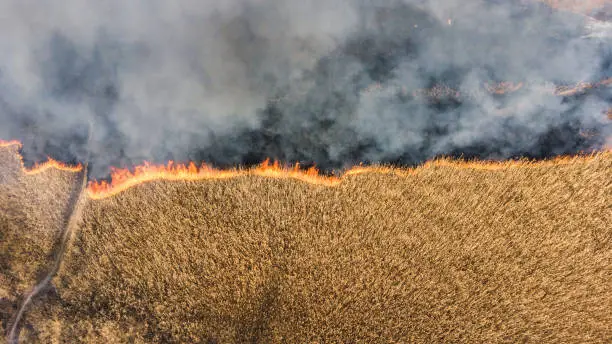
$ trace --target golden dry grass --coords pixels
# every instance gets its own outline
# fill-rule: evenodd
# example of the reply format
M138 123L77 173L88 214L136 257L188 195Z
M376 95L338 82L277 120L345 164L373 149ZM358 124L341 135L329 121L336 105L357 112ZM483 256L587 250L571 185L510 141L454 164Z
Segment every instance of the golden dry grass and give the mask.
M41 173L31 174L23 173L20 157L16 154L18 145L0 147L0 322L4 331L23 295L44 275L53 259L53 250L59 239L66 214L66 209L76 180L74 173L51 168Z
M276 179L252 175L218 180L147 182L105 199L88 201L60 271L54 280L55 291L40 298L27 314L20 338L34 342L259 342L263 343L346 342L533 342L603 343L612 341L612 231L612 152L563 164L541 164L497 170L459 168L452 164L427 166L409 174L386 169L346 176L338 186L314 185L290 179ZM37 212L50 212L55 205L38 204ZM11 206L26 210L28 199ZM48 185L56 177L46 173Z

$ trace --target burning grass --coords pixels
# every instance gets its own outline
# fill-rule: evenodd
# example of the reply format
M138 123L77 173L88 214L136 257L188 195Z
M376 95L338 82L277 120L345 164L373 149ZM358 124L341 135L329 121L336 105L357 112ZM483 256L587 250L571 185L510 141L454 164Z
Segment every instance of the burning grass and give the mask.
M158 180L170 180L179 181L194 180L226 179L244 176L259 176L273 178L300 180L315 185L335 186L342 181L343 176L322 176L314 166L306 170L301 170L298 164L291 167L282 166L276 161L270 164L270 160L265 160L261 165L248 170L235 169L231 170L218 170L203 164L199 167L192 162L188 164L176 164L172 161L165 165L155 165L148 163L135 167L133 171L126 169L112 169L110 181L90 181L87 190L90 199L100 199L110 197L137 185ZM360 166L354 167L344 172L344 176L348 176L374 172L378 173L403 175L405 176L417 173L424 168L439 166L448 166L460 168L490 170L496 170L514 168L537 167L570 164L578 160L586 160L593 159L597 153L593 153L589 155L575 156L564 156L536 162L525 159L508 161L460 161L447 158L441 158L427 162L423 166L415 168L397 168L382 166Z
M346 173L333 185L242 171L228 178L169 180L153 179L88 202L59 273L53 281L56 292L45 295L26 316L22 338L47 342L317 342L606 342L612 335L608 300L612 299L610 269L612 261L611 209L612 189L612 151L583 157L557 159L546 162L464 163L437 160L414 170L358 167ZM47 186L57 177L48 170L36 176L45 177ZM286 177L289 170L272 164L267 167ZM38 204L38 211L50 212L55 205ZM11 207L22 209L30 200L24 199Z
M429 88L422 88L409 92L407 87L403 86L394 90L399 94L406 95L411 94L414 98L425 99L435 101L440 99L451 98L459 100L463 98L468 98L474 94L479 95L482 91L486 91L490 95L508 95L519 91L528 88L540 93L563 97L567 97L586 93L593 90L612 86L612 78L606 78L593 83L589 82L580 82L574 85L532 84L521 82L516 83L512 82L484 83L482 89L478 88L472 89L455 89L445 85L439 85ZM362 91L366 94L374 94L384 91L385 87L379 83L374 83Z
M111 175L111 181L90 182L88 186L88 196L93 199L99 199L111 196L142 183L158 180L192 180L215 179L225 179L248 175L276 178L288 178L300 180L311 183L332 186L339 182L339 178L322 176L316 168L312 167L306 170L301 170L298 164L292 167L282 167L279 162L270 163L269 159L251 170L217 170L203 164L199 167L192 162L188 164L176 164L172 161L165 165L153 165L147 162L143 165L135 167L133 172L127 169L113 169Z
M22 144L18 141L16 140L12 140L8 141L0 140L0 148L3 148L12 146L16 146L21 147Z

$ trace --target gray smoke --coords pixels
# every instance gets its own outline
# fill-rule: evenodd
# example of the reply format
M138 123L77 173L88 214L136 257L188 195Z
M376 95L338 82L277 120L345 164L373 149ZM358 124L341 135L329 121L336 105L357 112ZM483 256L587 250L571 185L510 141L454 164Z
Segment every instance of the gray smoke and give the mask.
M547 83L572 84L612 77L612 44L605 27L582 15L554 11L533 1L345 0L103 1L40 1L6 0L0 3L0 138L22 140L26 159L37 160L47 155L67 161L82 161L90 153L92 177L106 177L110 166L129 166L147 160L162 162L169 159L206 161L220 167L257 163L268 157L288 162L315 163L326 170L339 169L361 162L388 162L411 165L441 154L484 158L543 157L598 148L612 131L602 111L612 104L610 90L605 88L574 97L559 97L530 87L503 97L482 92L483 83L508 80L536 85ZM412 97L410 91L443 83L470 96L459 99L445 98L431 102ZM90 122L93 126L92 139L87 145ZM381 87L369 92L375 83Z

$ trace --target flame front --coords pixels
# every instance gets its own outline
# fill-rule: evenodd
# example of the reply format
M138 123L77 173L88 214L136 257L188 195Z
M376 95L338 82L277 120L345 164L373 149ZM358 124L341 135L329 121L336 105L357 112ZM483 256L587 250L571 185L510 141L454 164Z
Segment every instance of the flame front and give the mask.
M16 140L12 140L8 141L0 140L0 147L18 146L20 147L22 146L21 142L20 142Z
M411 168L399 168L384 166L356 166L346 171L341 177L321 175L317 169L313 167L306 170L301 170L298 163L292 167L282 167L278 161L271 163L268 158L258 166L248 170L219 170L203 164L199 167L192 162L188 164L176 164L171 161L165 165L153 165L149 163L135 167L133 172L126 169L112 169L110 184L106 181L93 181L88 184L88 196L93 199L100 199L114 195L136 185L155 180L187 180L224 179L250 175L278 178L288 178L300 180L317 185L334 186L341 182L344 177L368 173L375 173L392 174L405 177L416 174L421 170L436 167L445 167L494 171L512 168L532 168L572 164L576 162L592 160L599 154L611 154L610 150L601 152L594 152L588 155L562 156L548 160L534 161L525 159L519 160L497 161L483 161L479 160L465 161L456 160L449 158L441 158L429 161L417 167Z
M250 169L237 169L223 170L215 169L205 164L199 166L192 162L185 164L177 164L171 161L164 165L156 165L146 162L142 165L136 166L133 170L112 168L110 182L104 181L89 181L87 189L88 196L92 199L102 199L119 193L133 186L156 180L183 180L224 179L245 176L259 176L275 178L287 178L299 180L317 185L334 186L340 183L344 177L370 173L392 174L404 177L412 175L432 167L446 167L464 169L493 170L502 170L512 168L528 168L571 164L576 162L592 160L599 155L605 155L608 159L612 153L612 146L606 146L603 151L573 156L562 156L547 160L534 161L530 160L485 161L481 160L464 161L447 158L440 158L428 161L418 167L408 168L400 168L385 166L368 166L358 165L349 169L341 176L329 176L321 175L315 167L304 170L297 164L290 166L283 166L277 161L271 162L267 159L259 165ZM35 174L53 168L65 171L78 172L83 169L81 164L74 166L67 165L49 158L45 163L37 164L29 170L22 167L25 174ZM0 147L21 146L19 141L0 141Z
M48 157L48 160L42 163L37 163L30 169L25 171L26 174L36 174L42 172L51 168L53 168L64 171L73 172L80 172L83 168L80 163L74 166L65 164Z
M35 163L32 168L26 169L24 164L22 155L18 154L21 166L25 174L30 175L40 173L51 168L53 168L64 171L74 172L78 172L82 170L82 165L78 164L74 166L63 163L55 160L50 157L47 157L47 161L40 163ZM17 148L21 148L23 144L19 141L15 140L4 141L6 140L0 140L0 148L4 148L8 147L17 146Z
M291 167L282 167L278 161L271 163L268 158L258 166L248 170L233 169L229 170L221 170L215 169L205 164L198 166L192 162L185 164L176 164L171 160L165 165L156 165L146 162L142 165L135 167L133 172L127 169L111 169L111 181L93 181L88 184L89 198L98 199L116 194L135 185L154 180L191 180L214 179L224 179L248 175L252 175L279 178L289 178L301 180L312 184L327 185L334 185L339 182L339 178L332 176L322 176L314 166L306 170L301 170L298 163Z
M612 86L612 78L607 78L593 83L585 82L580 82L574 85L528 85L535 90L547 94L564 97L584 93L592 89L607 87ZM461 91L444 85L439 85L429 88L422 88L411 91L412 97L427 97L431 98L448 97L459 97L464 93L468 93L477 92L477 90L465 90ZM520 82L516 83L507 81L494 83L486 82L483 85L483 89L491 95L502 95L514 93L528 86L525 82ZM363 93L366 94L379 92L388 87L376 82L363 89ZM408 88L403 86L397 91L403 94L408 94Z

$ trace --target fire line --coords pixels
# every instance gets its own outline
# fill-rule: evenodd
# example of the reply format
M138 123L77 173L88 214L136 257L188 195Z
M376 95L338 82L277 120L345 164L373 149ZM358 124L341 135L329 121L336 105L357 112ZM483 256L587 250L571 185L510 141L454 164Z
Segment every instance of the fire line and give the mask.
M551 159L534 161L529 159L499 161L481 160L464 161L445 157L430 160L416 167L404 168L378 165L370 166L357 165L345 171L342 175L324 176L314 167L305 170L300 168L299 163L292 166L285 166L277 161L271 162L268 158L258 166L248 169L238 169L222 170L213 168L205 164L198 166L193 162L186 164L178 164L170 161L166 164L157 165L146 162L142 165L136 166L132 170L112 168L110 182L104 180L100 181L93 180L88 182L87 189L87 196L91 199L103 199L117 194L139 184L159 180L189 181L217 179L227 179L245 176L259 176L273 178L286 178L300 180L314 185L333 186L337 185L346 177L369 173L392 174L405 177L415 174L422 170L434 167L444 167L493 171L503 170L513 168L525 168L555 166L589 161L600 155L612 155L612 147L606 147L604 150L570 156L559 156ZM21 155L18 153L22 168L27 175L40 173L51 168L77 173L83 169L82 165L70 166L49 158L46 162L34 165L32 169L26 169L23 164ZM0 141L0 147L21 146L19 141Z

